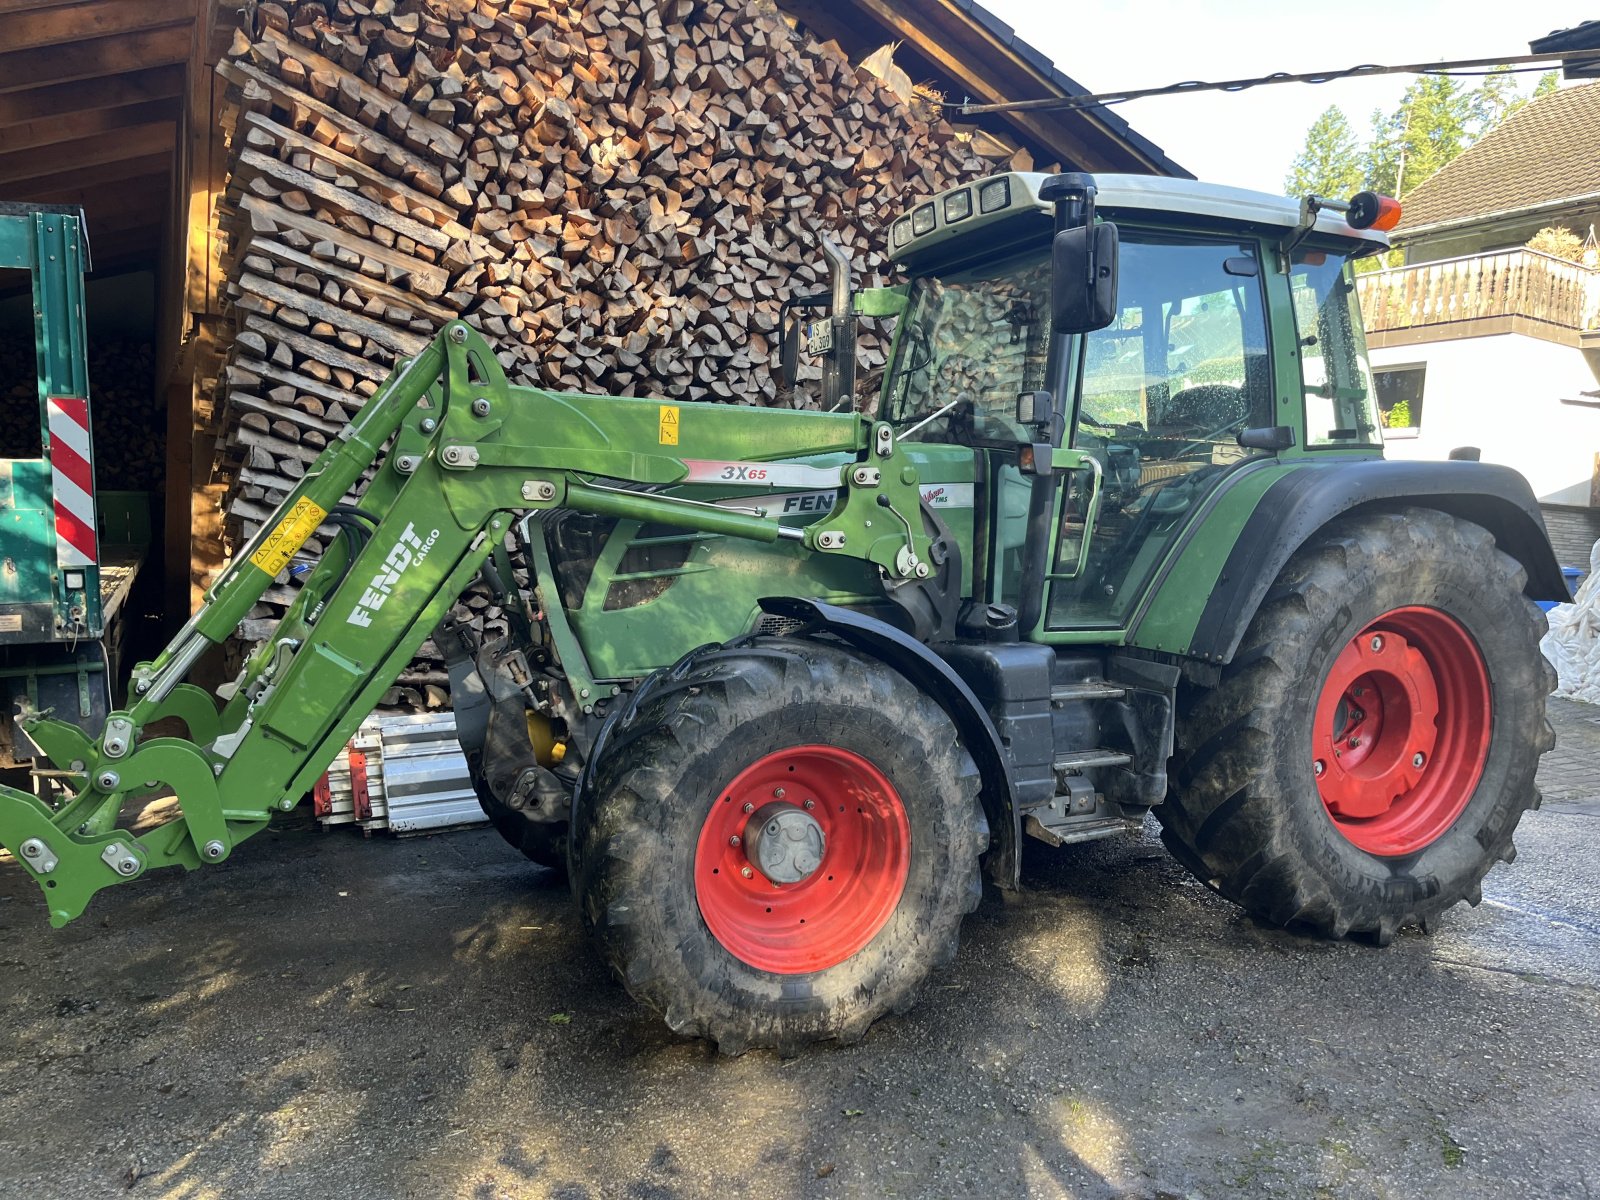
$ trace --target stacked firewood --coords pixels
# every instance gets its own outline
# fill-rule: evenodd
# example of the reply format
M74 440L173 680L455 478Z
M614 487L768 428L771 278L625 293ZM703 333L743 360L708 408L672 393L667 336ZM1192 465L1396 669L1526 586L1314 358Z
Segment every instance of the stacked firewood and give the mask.
M165 474L165 415L154 384L154 348L148 341L120 336L90 339L87 352L97 489L157 491ZM0 458L33 458L42 455L41 419L35 350L31 334L21 335L9 330L0 343Z
M913 109L873 73L794 30L770 3L717 0L280 0L256 4L220 71L230 85L231 182L220 219L229 236L230 294L238 326L216 411L220 473L235 542L249 536L400 357L414 353L439 323L461 313L490 339L513 381L564 390L762 403L776 399L779 303L826 286L819 239L827 235L851 253L859 281L881 283L889 270L883 240L889 221L917 197L999 168L1011 151ZM881 334L864 330L858 362L868 376L886 359ZM265 622L293 596L286 576L251 617ZM418 663L414 692L438 683L437 667ZM480 607L472 619L495 628L499 615ZM785 403L814 404L803 391Z

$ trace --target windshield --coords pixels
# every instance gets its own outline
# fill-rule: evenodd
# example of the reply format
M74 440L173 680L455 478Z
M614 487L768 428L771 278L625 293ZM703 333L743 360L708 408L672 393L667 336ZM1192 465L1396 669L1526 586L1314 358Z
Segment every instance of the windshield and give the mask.
M1027 432L1015 419L1018 393L1045 389L1049 336L1049 249L1044 246L969 270L913 280L887 386L887 419L900 426L918 423L948 405L949 412L924 426L915 436L948 441L960 430L979 440L1027 441Z

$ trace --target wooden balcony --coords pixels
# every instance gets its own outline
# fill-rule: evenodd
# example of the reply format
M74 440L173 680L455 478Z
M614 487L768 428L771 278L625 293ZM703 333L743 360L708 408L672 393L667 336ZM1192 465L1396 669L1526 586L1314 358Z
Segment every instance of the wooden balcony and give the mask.
M1520 249L1391 268L1358 276L1358 289L1369 345L1376 347L1515 332L1577 347L1582 333L1600 326L1600 272L1532 250Z

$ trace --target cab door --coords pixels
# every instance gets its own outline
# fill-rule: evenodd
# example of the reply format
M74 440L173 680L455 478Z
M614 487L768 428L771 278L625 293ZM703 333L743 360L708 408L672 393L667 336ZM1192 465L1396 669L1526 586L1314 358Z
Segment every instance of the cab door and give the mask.
M1045 583L1047 596L1042 633L1125 628L1167 553L1206 497L1229 475L1263 452L1238 445L1242 430L1275 425L1265 298L1266 261L1259 241L1125 226L1121 228L1119 311L1111 326L1084 336L1076 361L1069 446L1093 462L1063 475Z

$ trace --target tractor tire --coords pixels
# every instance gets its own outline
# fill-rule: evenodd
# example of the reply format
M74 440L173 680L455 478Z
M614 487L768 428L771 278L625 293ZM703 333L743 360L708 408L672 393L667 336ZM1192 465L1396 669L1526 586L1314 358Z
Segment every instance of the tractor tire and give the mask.
M1523 813L1540 803L1534 779L1540 756L1555 743L1545 703L1556 679L1538 648L1544 621L1523 592L1525 572L1480 526L1425 508L1341 518L1293 556L1269 591L1217 686L1182 694L1169 796L1156 811L1169 850L1204 883L1266 922L1336 937L1360 933L1383 945L1409 923L1432 929L1440 914L1460 901L1480 902L1482 879L1495 862L1514 859L1513 833Z
M475 776L473 782L480 805L493 827L506 842L535 864L555 872L558 877L565 877L568 866L565 824L531 820L522 804L514 804L499 797Z
M570 788L562 778L540 766L527 730L525 710L519 698L497 704L488 717L483 746L466 751L469 774L481 808L504 840L536 864L564 875L568 867L567 834Z
M663 1014L672 1030L709 1039L728 1055L763 1047L791 1054L810 1041L859 1039L878 1016L908 1009L931 970L954 957L961 920L981 899L979 859L990 837L979 799L980 775L943 708L893 669L830 644L767 636L693 655L607 738L575 810L571 875L580 907L606 961L636 999Z

